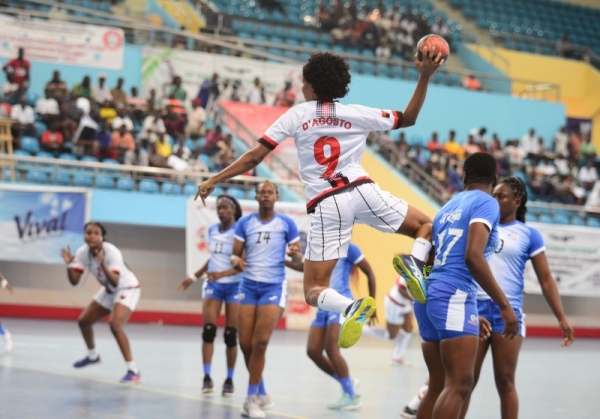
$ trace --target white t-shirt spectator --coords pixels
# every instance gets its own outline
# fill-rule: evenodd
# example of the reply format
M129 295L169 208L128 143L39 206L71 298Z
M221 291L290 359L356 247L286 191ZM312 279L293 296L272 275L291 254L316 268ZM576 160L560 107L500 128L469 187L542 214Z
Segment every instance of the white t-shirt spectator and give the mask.
M5 99L6 98L11 95L18 90L19 86L19 85L13 82L13 83L7 81L3 84L2 88Z
M587 200L585 204L586 209L600 209L600 181L596 181L593 188L590 192L588 196Z
M160 133L165 134L166 130L163 119L159 117L160 118L154 118L156 117L152 116L147 116L144 120L138 137L145 140L150 138L150 129L155 133Z
M134 128L134 125L132 120L128 116L122 117L118 116L114 118L111 126L113 130L118 130L123 124L126 126L126 130L129 132L133 132Z
M521 139L520 143L525 152L529 154L529 153L536 154L539 152L539 141L536 135L532 136L528 134L525 134Z
M184 146L183 147L181 158L188 161L191 155L191 151L188 147ZM175 144L172 149L174 155L175 154L178 152L180 146L178 145L180 144Z
M42 115L59 115L59 109L58 102L53 98L41 98L36 102L36 106L35 110L37 114Z
M412 36L413 32L415 31L417 27L417 23L413 20L411 18L410 22L409 20L405 18L401 20L400 25L401 28L405 29L408 34Z
M188 128L193 131L197 131L203 126L207 119L207 115L205 110L199 106L197 108L192 110L188 115Z
M83 97L79 97L76 101L76 107L81 110L84 114L89 115L89 114L91 110L91 106L90 102L87 98Z
M173 154L167 158L167 165L173 169L178 171L182 171L191 170L193 169L191 165L185 160Z
M537 171L547 177L551 177L555 175L557 173L557 169L556 168L553 164L543 162L545 163L540 164L536 169Z
M35 121L35 117L34 112L32 107L28 105L22 106L21 104L17 104L12 107L11 117L19 121L21 125L29 124L33 124Z
M578 180L581 182L590 183L596 182L598 179L598 175L597 170L593 167L589 168L586 166L580 168L578 176Z
M92 87L92 96L95 101L100 104L102 104L106 101L112 101L112 96L110 90L105 86L101 88L100 87L99 85L96 85Z
M568 148L568 137L566 133L559 131L554 135L555 148L554 152L557 154L561 154L562 156L566 157L569 155Z
M261 104L263 103L262 96L262 91L260 87L253 86L250 90L248 97L248 103L253 104Z

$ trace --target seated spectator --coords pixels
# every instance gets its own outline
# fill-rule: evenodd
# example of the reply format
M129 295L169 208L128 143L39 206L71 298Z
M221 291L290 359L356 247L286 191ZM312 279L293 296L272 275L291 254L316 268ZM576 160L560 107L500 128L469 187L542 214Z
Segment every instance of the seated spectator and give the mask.
M449 30L447 26L441 17L437 17L435 20L435 23L431 29L431 33L436 34L440 36L446 40L449 44L451 40L449 34Z
M177 142L173 147L172 151L174 154L178 154L179 156L185 160L189 160L192 154L192 151L185 144L185 139L182 137L180 137ZM178 152L181 150L181 153Z
M92 96L91 82L90 77L86 75L83 79L81 83L74 84L71 94L76 98L83 97L89 100Z
M110 159L117 160L117 154L116 150L112 146L112 133L111 126L105 121L101 121L99 127L98 131L96 133L94 141L95 145L94 147L95 149L94 155L99 161L103 161L105 159Z
M113 131L111 135L111 147L116 151L119 162L124 163L125 159L125 156L127 153L132 154L135 149L135 141L132 135L127 130L127 126L124 124L122 124L118 131Z
M248 103L253 104L265 104L266 100L265 99L265 90L261 83L260 78L256 77L254 80L254 83L248 95Z
M217 125L214 130L209 131L206 137L206 141L203 148L201 152L209 156L212 156L220 150L218 143L223 139L223 135L221 126Z
M150 143L149 147L148 158L148 166L152 167L165 168L171 168L167 164L167 159L160 154L158 152L157 146L160 144L162 140L156 142ZM169 148L170 150L170 145Z
M585 206L586 210L591 210L600 211L600 181L596 181L593 188L590 192L586 201Z
M2 96L0 96L0 117L10 117L12 109L12 106L7 102L6 102Z
M117 81L117 85L112 89L110 91L112 98L113 105L117 108L123 107L125 108L127 104L127 95L123 88L124 84L124 80L121 76Z
M185 135L191 139L196 140L201 137L204 137L206 133L205 126L206 121L207 117L206 111L202 108L201 104L200 99L197 98L192 101L192 110L188 116L188 121L187 125L185 129Z
M157 141L154 143L150 143L155 145L156 154L166 159L167 158L172 154L172 148L168 141L167 142L165 136L162 137L159 137Z
M580 153L580 164L585 164L587 161L595 159L597 155L596 149L594 145L591 140L589 133L585 138L585 139L581 146Z
M464 157L465 153L462 147L456 141L456 133L453 129L449 133L449 138L444 147L446 151L449 155L454 155L460 160L464 160L465 156Z
M127 99L127 103L128 107L132 110L133 120L140 125L143 121L148 111L148 101L138 96L138 90L135 86L131 88L131 95Z
M440 144L438 141L438 136L437 132L433 132L430 140L428 143L426 148L431 152L444 149L444 145Z
M471 156L470 155L481 151L481 146L475 142L475 138L471 133L468 138L467 143L463 147L465 157Z
M59 122L54 120L49 127L42 135L40 141L40 148L45 151L53 153L56 158L60 153L65 152L63 134L58 130Z
M60 107L60 113L58 119L60 124L58 128L63 135L64 141L72 141L73 138L78 125L76 118L71 116L70 105L68 102L63 102Z
M296 95L293 90L291 81L285 81L284 89L277 92L274 103L274 106L288 107L292 107L296 100Z
M570 172L568 161L562 154L557 154L554 160L554 165L556 166L558 174L563 177L569 174Z
M34 124L35 120L34 112L32 107L28 105L27 100L24 96L20 98L19 104L12 106L11 112L11 118L16 119L17 123L13 124L14 130L13 137L17 136L19 138L24 135L27 135L35 137L38 135Z
M42 122L49 126L57 119L60 112L58 102L53 98L48 95L47 91L45 98L41 98L37 100L36 105L35 111Z
M72 139L73 145L82 153L86 155L94 155L96 145L95 143L97 130L98 132L99 127L98 123L83 109L81 109L78 127L74 134Z
M169 87L167 93L167 97L170 99L174 99L178 100L182 102L185 101L187 95L186 91L182 88L182 80L180 76L175 76L172 81L172 83Z
M138 139L143 147L147 148L149 143L157 141L159 137L164 137L166 134L166 129L163 120L161 116L162 112L160 108L156 108L151 110L149 115L143 121L141 129L138 136Z
M414 53L415 47L415 42L413 36L407 32L407 30L403 28L399 28L396 35L396 52L400 54L405 60L409 60Z
M113 100L110 89L105 85L106 79L106 74L101 72L98 76L98 85L93 86L92 91L92 98L95 102L99 104L103 104L108 101L109 103Z
M55 99L61 105L66 99L68 92L68 88L65 82L60 79L60 71L53 71L53 78L46 84L45 88L45 92L46 96Z
M520 143L522 147L526 154L527 158L540 158L542 154L539 151L539 142L538 138L535 134L535 128L530 128L527 134L523 135Z
M510 175L510 165L506 154L497 135L498 134L494 134L490 146L490 152L497 162L498 166L498 171L501 175L506 176Z
M471 74L467 76L466 76L463 81L463 87L466 89L476 91L482 90L481 82L472 74Z
M419 144L415 148L410 150L408 154L408 156L411 160L414 163L420 167L420 168L425 169L427 165L427 161L423 156L421 152L422 152L422 148Z
M175 139L179 139L181 137L185 137L186 117L180 113L175 112L176 107L170 104L167 107L167 113L164 118L164 124L167 134L168 134Z
M160 109L162 106L160 99L156 96L156 89L152 88L149 93L149 97L146 100L149 112L155 109Z
M18 57L8 61L3 67L3 71L5 71L7 75L12 73L13 77L13 82L19 86L20 94L25 94L29 86L30 82L30 77L31 65L29 61L24 57L24 48L20 47L22 48L18 48Z
M586 162L584 166L579 169L578 179L582 187L587 191L591 191L595 183L598 179L598 170L594 167L594 163L591 159Z
M401 131L399 135L399 139L396 145L396 150L397 160L396 164L401 168L407 165L408 159L408 153L409 147L405 136L405 132Z
M7 102L13 105L18 103L20 98L23 94L23 91L18 84L14 82L14 76L12 72L6 72L6 80L2 87L3 93L2 91L4 97Z
M566 127L564 126L555 134L553 144L553 150L555 154L560 154L565 157L568 157L569 154L568 149L568 144L569 140L568 136L566 132Z
M217 164L218 172L229 166L235 159L235 153L231 134L227 134L217 145L219 146L219 150L215 157Z
M508 157L511 172L519 171L523 169L525 161L526 156L525 152L521 146L519 140L508 141L505 148L505 152Z
M125 124L128 132L133 133L134 127L133 121L130 116L130 112L128 107L124 104L120 104L120 105L116 107L117 116L113 118L111 125L113 131L118 130L121 126L121 125Z
M110 101L111 100L105 100L101 105L98 111L99 118L105 121L110 127L114 120L118 115L116 110Z
M462 176L462 171L459 171L458 164L453 164L448 171L448 181L449 189L450 193L458 192L462 191L463 187Z
M554 199L563 204L570 205L581 204L585 195L585 190L578 185L572 175L568 175L557 179L554 184Z

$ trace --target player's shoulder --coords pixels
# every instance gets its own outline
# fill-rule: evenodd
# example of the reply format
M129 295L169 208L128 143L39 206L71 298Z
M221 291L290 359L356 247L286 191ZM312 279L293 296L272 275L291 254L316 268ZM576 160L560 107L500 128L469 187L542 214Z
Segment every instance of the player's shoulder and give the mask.
M220 223L218 222L210 225L208 229L209 233L214 234L218 233L219 231L219 229Z
M287 215L282 213L276 212L275 215L275 217L281 220L285 223L289 225L291 224L295 224L295 222L291 217Z
M88 244L86 243L85 243L78 247L75 253L76 254L88 253L90 249Z
M115 253L116 252L120 253L120 250L114 244L105 241L104 243L103 241L102 247L104 248L105 252L111 252Z
M531 226L521 222L519 222L528 233L530 238L533 239L542 239L542 235L540 231L534 227Z
M249 221L252 219L256 218L257 214L258 213L252 212L254 213L247 214L242 216L236 223L236 225L245 225Z

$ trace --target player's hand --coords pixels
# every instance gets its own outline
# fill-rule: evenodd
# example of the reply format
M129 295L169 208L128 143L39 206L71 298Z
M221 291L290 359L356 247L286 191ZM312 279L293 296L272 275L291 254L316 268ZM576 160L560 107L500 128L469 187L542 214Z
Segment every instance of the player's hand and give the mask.
M192 278L188 277L189 278L185 278L176 288L177 291L181 291L186 292L190 286L191 284L195 282Z
M207 272L206 274L208 283L209 282L214 282L218 280L223 277L223 273L221 272Z
M418 60L418 52L415 54L414 59L415 64L421 76L429 77L432 76L435 71L440 67L441 67L445 60L441 58L441 53L435 54L434 50L430 52L427 47L424 47L422 51L423 58L422 62Z
M563 347L567 347L571 345L574 339L574 331L572 327L571 327L565 318L559 322L559 326L563 334L564 338L564 339L561 343L562 348Z
M480 340L484 340L488 339L491 335L492 331L492 328L490 322L485 318L481 316L479 316L479 336Z
M69 246L67 246L61 248L61 255L66 264L70 264L72 261L74 257L72 254Z
M230 256L230 260L232 267L242 272L245 272L245 262L241 257L234 255Z
M209 179L200 184L198 187L198 190L195 196L194 200L197 200L199 196L203 204L206 205L205 203L205 199L207 198L209 194L215 190L215 186L213 182Z
M97 260L99 264L103 264L102 263L105 257L105 254L104 249L100 248L94 248L91 253Z
M375 326L378 322L377 316L377 312L375 311L374 311L371 317L368 319L367 324L370 326Z
M503 338L507 339L511 341L517 336L519 327L518 319L516 314L510 305L508 305L500 309L500 313L505 324L505 328L502 334Z
M293 263L295 264L299 264L303 263L303 256L304 256L300 250L300 248L297 244L293 244L289 246L287 253L288 256L291 257Z

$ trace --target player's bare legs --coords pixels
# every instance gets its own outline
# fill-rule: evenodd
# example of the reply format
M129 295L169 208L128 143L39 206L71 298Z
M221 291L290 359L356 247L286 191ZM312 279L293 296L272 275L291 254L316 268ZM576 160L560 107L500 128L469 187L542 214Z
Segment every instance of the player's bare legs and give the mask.
M130 309L124 305L119 303L115 303L109 321L110 328L118 344L124 358L126 362L132 362L133 360L128 338L124 330L124 326L128 321L132 313Z
M100 305L96 302L92 301L80 316L78 320L78 324L85 342L88 350L94 350L95 346L93 328L94 324L104 317L110 314L110 311Z
M475 362L474 373L473 390L478 382L480 376L481 368L487 354L488 350L490 346L490 339L486 339L484 340L480 340L478 345L477 356ZM467 413L470 404L471 394L469 394L469 397L464 401L459 419L464 419Z
M337 262L337 259L321 261L316 261L304 260L304 278L303 282L305 299L308 304L314 307L319 307L318 298L323 291L329 288L329 285L331 274ZM336 310L327 310L330 311L343 312L353 301L345 297L343 308Z
M423 397L417 412L417 419L431 419L433 416L433 409L438 398L444 389L445 377L444 365L442 364L440 352L440 344L432 342L422 342L422 349L425 362L427 366L429 374L429 383L428 388Z

